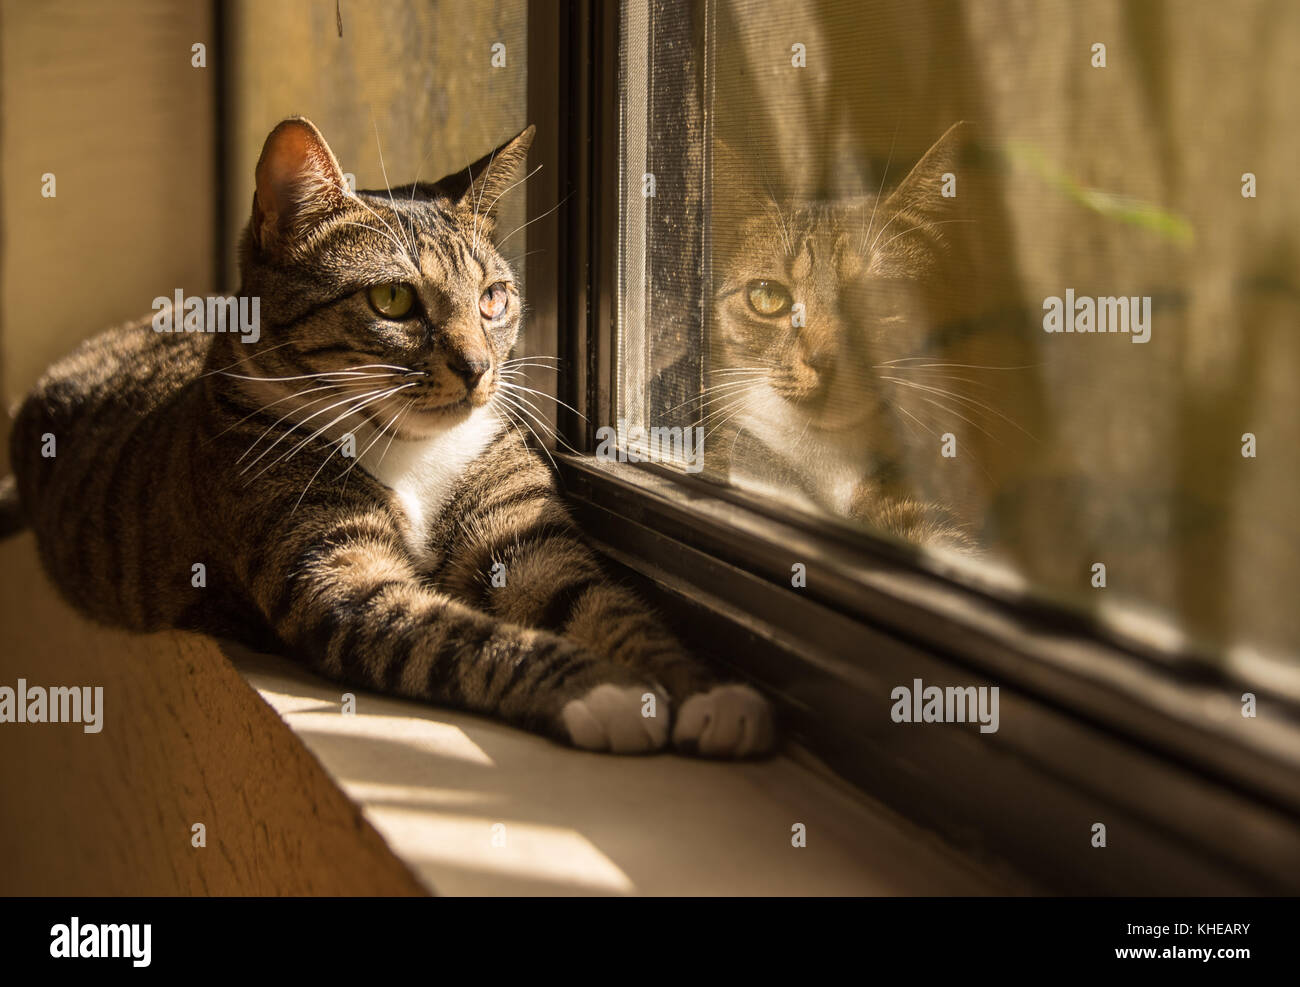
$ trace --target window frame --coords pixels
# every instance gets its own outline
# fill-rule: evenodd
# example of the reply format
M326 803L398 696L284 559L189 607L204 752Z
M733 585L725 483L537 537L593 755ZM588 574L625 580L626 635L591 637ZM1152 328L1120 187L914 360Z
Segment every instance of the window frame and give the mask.
M540 132L532 162L555 176L553 188L530 183L529 216L539 216L565 194L556 222L530 226L528 250L550 260L529 267L533 329L556 342L559 399L558 432L568 450L552 450L575 516L623 575L646 592L700 653L762 686L776 700L786 733L851 782L975 854L1001 863L1048 890L1078 893L1296 893L1300 891L1300 713L1295 702L1233 679L1204 662L1180 662L1114 638L1084 619L972 588L922 565L915 554L863 532L796 517L656 464L619 464L594 460L596 427L614 421L618 211L619 5L585 0L556 7L535 1L529 4L529 111ZM916 678L928 684L998 685L1003 713L1000 731L982 736L967 725L910 726L888 722L889 690ZM1243 691L1257 694L1262 713L1244 727L1240 710ZM1100 862L1091 843L1092 825L1106 823L1109 844ZM807 587L797 590L789 584L794 560L808 566ZM744 664L730 659L743 644Z

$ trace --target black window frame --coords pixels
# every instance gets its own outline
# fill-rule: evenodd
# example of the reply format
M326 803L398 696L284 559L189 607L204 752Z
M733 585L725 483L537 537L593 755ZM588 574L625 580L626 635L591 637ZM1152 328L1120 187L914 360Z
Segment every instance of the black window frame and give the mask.
M559 5L533 0L529 6L529 115L540 131L530 167L541 164L550 181L529 184L529 216L539 216L563 198L555 220L529 227L531 325L562 359L557 395L587 417L559 408L557 428L572 452L554 449L562 482L579 521L626 578L643 588L700 653L763 688L776 700L785 734L869 794L961 847L1045 891L1064 893L1271 894L1300 892L1300 709L1285 697L1228 677L1207 662L1182 661L1109 637L1103 629L1065 613L997 597L936 573L893 543L759 506L718 487L657 465L610 463L592 458L597 426L614 421L618 208L618 3L580 0ZM890 689L917 679L936 685L997 685L1002 699L1000 731L982 736L967 725L907 726L889 721ZM1258 696L1259 716L1249 722L1240 715L1242 692ZM807 587L790 586L791 563L807 565ZM1093 824L1106 824L1107 847L1092 846Z

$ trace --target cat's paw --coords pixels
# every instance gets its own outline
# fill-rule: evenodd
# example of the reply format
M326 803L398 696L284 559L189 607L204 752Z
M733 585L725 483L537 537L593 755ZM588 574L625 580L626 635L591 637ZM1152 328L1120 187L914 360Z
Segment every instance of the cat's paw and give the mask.
M663 690L640 686L621 686L606 683L593 688L582 696L567 702L560 713L570 741L574 746L589 750L625 754L650 752L663 748L668 742L670 716L668 699ZM653 715L644 715L649 708L646 693L654 693Z
M672 738L675 747L685 753L694 753L711 757L741 757L767 752L773 745L775 737L771 705L756 690L747 685L733 683L717 686L687 698L678 712Z

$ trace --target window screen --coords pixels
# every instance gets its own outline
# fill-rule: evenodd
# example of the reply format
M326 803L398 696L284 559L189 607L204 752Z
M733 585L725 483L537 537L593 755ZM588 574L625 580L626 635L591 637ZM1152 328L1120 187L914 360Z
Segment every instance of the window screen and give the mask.
M1300 420L1291 394L1300 369L1300 206L1291 175L1300 154L1300 132L1288 94L1300 87L1300 6L1271 4L1079 2L996 3L721 0L699 4L636 0L621 7L616 431L621 455L696 474L763 508L898 541L961 578L1084 613L1150 647L1198 656L1297 695L1298 611L1280 596L1300 575L1300 514L1295 507Z

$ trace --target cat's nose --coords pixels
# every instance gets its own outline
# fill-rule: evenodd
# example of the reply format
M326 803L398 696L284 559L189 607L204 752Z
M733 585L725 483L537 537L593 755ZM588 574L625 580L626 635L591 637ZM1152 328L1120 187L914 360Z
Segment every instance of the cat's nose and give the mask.
M835 363L835 353L827 347L808 347L802 355L803 361L810 369L823 373L831 369Z
M468 354L456 352L448 355L446 363L449 369L464 381L466 388L472 390L479 381L491 368L490 359L484 354Z

